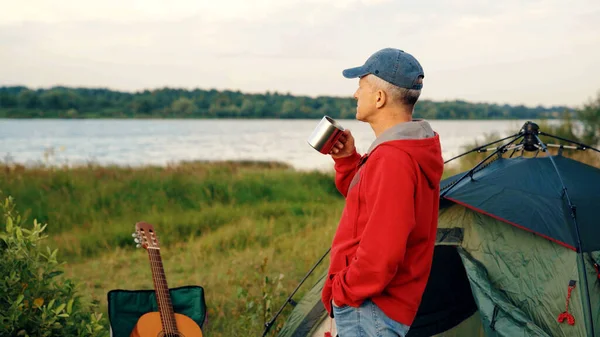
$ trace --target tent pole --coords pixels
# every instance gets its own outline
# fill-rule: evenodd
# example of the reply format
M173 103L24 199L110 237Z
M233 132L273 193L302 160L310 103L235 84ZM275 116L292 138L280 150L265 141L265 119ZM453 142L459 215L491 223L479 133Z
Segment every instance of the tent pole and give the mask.
M452 186L451 186L443 192L440 196L440 198L444 197L447 193L461 181L466 177L472 174L473 171L475 170L488 160L499 152L504 152L504 149L514 142L519 139L522 135L521 133L520 133L515 136L515 138L508 143L505 144L499 147L492 153L480 162L456 181L452 183Z
M513 151L509 157L510 158L512 158L515 153L517 152L517 148L514 148ZM523 141L522 139L521 142L520 141L519 145L522 145ZM523 147L520 148L520 149L523 154Z
M593 316L591 310L591 303L590 301L588 284L587 273L583 252L579 227L576 219L575 208L571 201L559 170L552 156L548 156L558 176L560 182L570 210L570 215L575 228L577 243L577 254L582 268L584 288L584 295L586 299L584 302L586 305L585 312L588 317L588 320L591 334L587 334L593 337L594 335ZM536 133L533 133L542 148L542 151L547 153L547 147L541 140Z
M443 163L445 164L459 158L463 156L473 152L478 151L486 147L502 141L510 138L519 136L521 134L519 133L512 135L501 139L472 149L466 152L448 160Z
M294 295L299 289L301 286L312 273L316 268L329 253L332 248L328 248L326 252L309 271L304 277L299 284L286 300L282 306L273 318L269 322L265 323L265 329L263 333L262 337L265 337L268 333L275 321L282 312L287 304L291 302Z
M590 149L592 150L600 153L600 150L588 145L574 141L557 136L553 135L541 131L537 132L541 135L542 135L550 137L568 142L575 144L581 147L582 150Z

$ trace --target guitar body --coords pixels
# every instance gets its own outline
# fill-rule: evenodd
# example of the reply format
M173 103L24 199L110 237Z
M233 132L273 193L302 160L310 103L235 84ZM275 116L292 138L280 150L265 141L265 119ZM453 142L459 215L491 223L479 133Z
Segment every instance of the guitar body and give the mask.
M169 337L163 331L163 327L161 323L160 312L151 312L143 315L139 319L130 336L131 337L163 337L161 336ZM195 321L185 315L174 313L178 333L172 337L201 337L203 336L200 328Z

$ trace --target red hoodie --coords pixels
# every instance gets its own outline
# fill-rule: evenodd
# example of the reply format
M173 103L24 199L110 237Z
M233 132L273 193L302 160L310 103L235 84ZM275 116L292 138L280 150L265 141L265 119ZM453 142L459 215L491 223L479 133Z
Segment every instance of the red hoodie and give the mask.
M357 307L366 299L370 299L391 319L410 326L415 318L430 273L437 228L439 200L439 183L444 169L439 138L425 120L399 124L386 131L377 138L366 155L362 157L356 152L351 156L335 160L336 186L346 198L346 204L332 244L328 276L322 292L322 301L332 317L331 300L339 306L347 305Z

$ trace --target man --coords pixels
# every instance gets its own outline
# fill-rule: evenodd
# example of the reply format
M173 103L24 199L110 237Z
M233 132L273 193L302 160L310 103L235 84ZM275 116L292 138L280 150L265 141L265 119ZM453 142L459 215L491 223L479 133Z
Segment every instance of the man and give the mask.
M411 55L401 50L386 48L375 53L361 66L342 71L345 78L359 78L359 86L354 95L357 102L356 119L369 123L377 137L363 157L357 153L351 132L346 130L330 154L334 160L336 173L335 184L346 199L346 204L332 244L330 266L321 299L332 318L334 316L339 337L369 336L405 336L416 315L430 272L437 227L439 199L439 184L443 170L443 163L439 138L426 121L413 119L412 114L423 85L424 72L418 61Z

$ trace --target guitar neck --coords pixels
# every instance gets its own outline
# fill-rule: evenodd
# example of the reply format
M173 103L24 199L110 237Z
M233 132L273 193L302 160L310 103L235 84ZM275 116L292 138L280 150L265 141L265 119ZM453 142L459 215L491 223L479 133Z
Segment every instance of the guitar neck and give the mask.
M168 333L178 333L177 329L174 312L167 282L160 253L160 249L156 248L147 249L150 261L152 274L158 307L162 322L163 330L168 337Z

